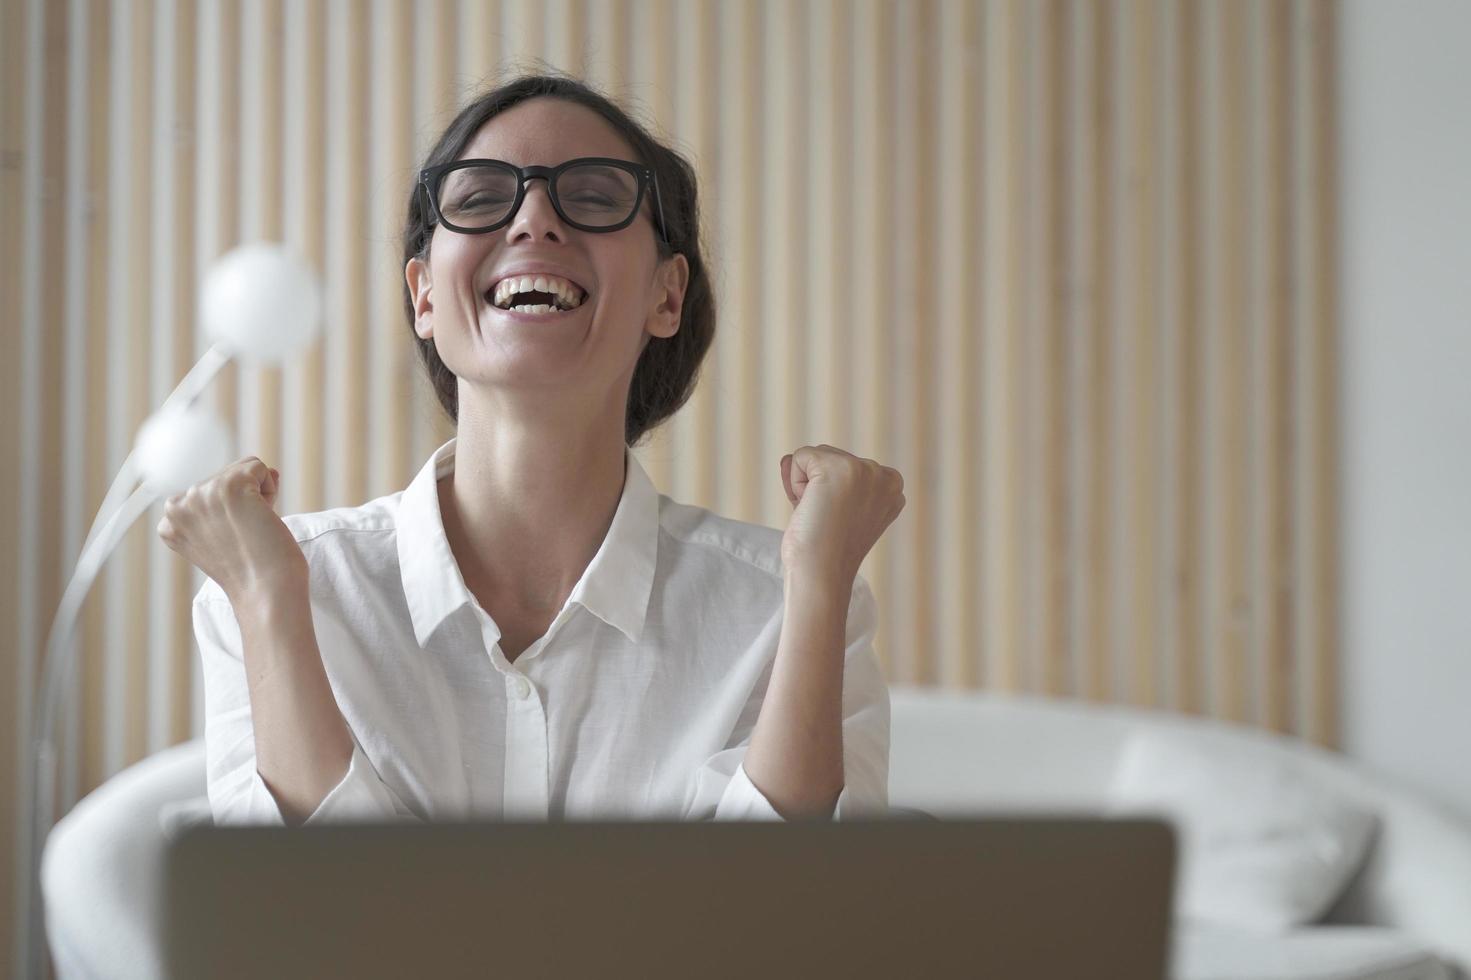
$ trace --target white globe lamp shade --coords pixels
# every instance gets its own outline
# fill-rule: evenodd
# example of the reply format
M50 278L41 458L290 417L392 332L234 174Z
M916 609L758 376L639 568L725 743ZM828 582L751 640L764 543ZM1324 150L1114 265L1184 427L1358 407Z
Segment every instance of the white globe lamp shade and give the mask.
M186 408L162 410L146 419L137 435L134 451L140 477L144 485L163 496L173 496L210 477L234 460L233 438L230 429L213 411L198 405L192 405Z
M311 344L320 332L323 311L321 290L318 280L304 260L282 245L262 242L239 246L220 257L207 272L201 287L200 316L208 337L229 354L249 363L276 363Z

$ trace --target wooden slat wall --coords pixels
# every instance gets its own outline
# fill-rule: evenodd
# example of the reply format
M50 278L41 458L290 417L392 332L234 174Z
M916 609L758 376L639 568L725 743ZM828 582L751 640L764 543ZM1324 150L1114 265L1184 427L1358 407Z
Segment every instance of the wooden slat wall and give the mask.
M0 186L5 416L0 610L13 655L0 659L0 688L9 704L0 779L17 786L42 641L90 520L141 422L205 348L193 315L198 280L219 254L249 238L284 239L312 261L328 290L324 339L284 368L227 367L210 395L247 452L278 463L288 512L355 504L401 487L451 430L423 380L399 311L398 224L418 161L461 103L500 76L545 64L577 72L628 105L697 164L722 322L695 398L638 454L665 493L740 519L786 526L777 459L800 444L832 443L902 470L909 504L863 566L882 603L878 653L892 681L1051 693L1215 715L1332 744L1337 740L1333 213L1333 5L1325 0L1238 3L914 0L616 0L285 3L281 0L10 0L0 8ZM66 715L63 809L123 766L201 731L201 695L187 604L202 579L156 540L157 507L116 553L83 614L81 680Z

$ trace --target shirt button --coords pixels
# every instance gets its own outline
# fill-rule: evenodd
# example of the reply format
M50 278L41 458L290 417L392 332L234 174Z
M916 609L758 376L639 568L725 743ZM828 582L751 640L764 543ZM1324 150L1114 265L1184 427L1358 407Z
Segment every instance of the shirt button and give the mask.
M531 692L531 686L528 680L524 677L520 675L510 675L511 689L513 696L519 699L525 699Z

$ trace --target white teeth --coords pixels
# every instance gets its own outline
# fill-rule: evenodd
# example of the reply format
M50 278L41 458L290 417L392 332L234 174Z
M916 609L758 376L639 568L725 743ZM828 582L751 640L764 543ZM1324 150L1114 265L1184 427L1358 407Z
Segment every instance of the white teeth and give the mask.
M552 305L542 304L537 305L520 305L513 308L514 312L537 314L551 313L555 311L562 312Z
M552 293L558 297L558 305L563 308L571 309L581 305L586 297L575 285L559 277L543 275L537 276L515 276L506 278L496 285L492 298L494 305L505 310L514 295L520 292L538 291Z

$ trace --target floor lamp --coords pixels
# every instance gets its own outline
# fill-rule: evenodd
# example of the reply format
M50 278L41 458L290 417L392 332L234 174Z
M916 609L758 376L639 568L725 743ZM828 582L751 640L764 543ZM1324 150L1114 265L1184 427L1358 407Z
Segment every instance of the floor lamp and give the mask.
M51 625L42 666L41 698L32 722L32 764L22 800L30 798L29 822L22 834L28 876L25 931L18 937L18 959L28 976L40 980L44 967L45 931L40 882L41 857L46 838L52 828L57 755L53 731L62 695L74 686L75 647L70 640L84 599L106 560L135 521L155 503L204 480L234 460L231 430L211 411L194 402L223 366L234 358L248 364L276 364L315 341L322 321L322 297L318 280L303 261L278 243L246 243L220 257L205 274L200 295L199 316L212 345L138 432L134 445L97 513Z

